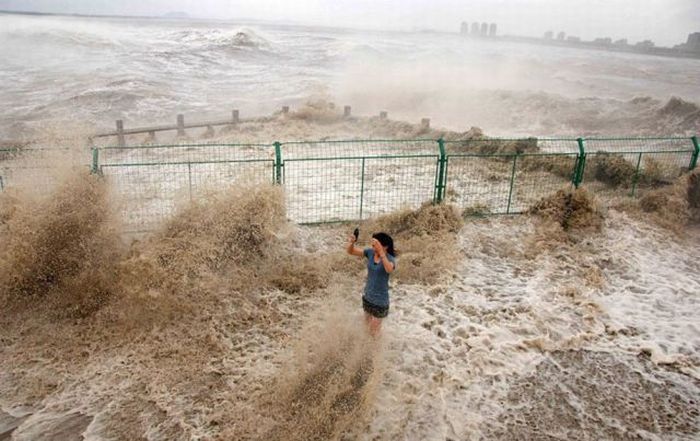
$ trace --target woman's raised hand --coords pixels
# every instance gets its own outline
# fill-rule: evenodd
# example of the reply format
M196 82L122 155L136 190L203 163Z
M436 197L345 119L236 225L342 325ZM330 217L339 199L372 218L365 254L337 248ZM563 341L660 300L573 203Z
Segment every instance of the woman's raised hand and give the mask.
M371 242L372 246L372 247L375 251L380 257L384 257L386 252L386 251L382 245L377 239L373 238Z

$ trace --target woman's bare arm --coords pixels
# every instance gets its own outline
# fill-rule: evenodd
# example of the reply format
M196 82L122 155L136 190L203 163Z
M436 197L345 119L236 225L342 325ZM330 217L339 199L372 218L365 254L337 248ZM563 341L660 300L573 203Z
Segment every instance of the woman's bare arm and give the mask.
M391 262L387 256L383 251L380 255L380 258L384 268L387 273L392 273L395 269L394 263Z
M373 243L376 241L376 248L378 253L381 261L384 268L387 273L391 273L395 270L395 265L389 259L386 254L386 252L379 242L374 239L373 238Z
M394 263L391 262L386 256L387 255L383 255L381 258L384 268L387 273L392 273L395 269Z
M347 244L346 250L348 254L360 257L364 257L364 254L363 250L355 246L356 241L354 236L351 236L348 241L348 246Z

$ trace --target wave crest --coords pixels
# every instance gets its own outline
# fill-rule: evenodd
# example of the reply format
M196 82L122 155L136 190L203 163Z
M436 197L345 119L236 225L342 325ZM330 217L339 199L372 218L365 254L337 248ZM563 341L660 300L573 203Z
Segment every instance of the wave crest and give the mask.
M272 48L270 41L249 29L243 29L235 31L230 31L218 29L210 30L186 30L175 33L174 38L177 41L188 45L210 49L238 49L271 50Z

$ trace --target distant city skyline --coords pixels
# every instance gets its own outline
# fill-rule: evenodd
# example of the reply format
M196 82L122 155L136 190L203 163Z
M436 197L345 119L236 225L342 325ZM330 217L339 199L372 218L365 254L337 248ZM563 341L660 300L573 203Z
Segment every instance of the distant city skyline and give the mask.
M654 55L687 58L700 58L700 32L690 33L686 41L672 46L659 46L653 40L647 39L630 44L628 38L613 39L609 37L598 37L591 40L584 40L578 36L568 35L562 30L555 35L553 31L546 31L542 37L538 37L511 35L498 35L497 31L498 27L497 23L477 22L462 22L459 31L463 37L473 39L498 39L498 40L533 44L563 46L589 50L600 50L620 52L629 52Z
M182 11L196 18L227 19L250 19L370 29L406 30L429 29L452 32L464 21L497 23L501 34L541 36L547 31L562 32L589 40L608 37L614 40L625 38L632 42L650 39L659 45L672 46L686 41L688 34L700 31L700 1L694 0L586 0L393 0L382 1L362 0L308 0L284 1L240 0L236 1L218 0L121 0L0 0L0 9L32 12L159 16L169 12Z

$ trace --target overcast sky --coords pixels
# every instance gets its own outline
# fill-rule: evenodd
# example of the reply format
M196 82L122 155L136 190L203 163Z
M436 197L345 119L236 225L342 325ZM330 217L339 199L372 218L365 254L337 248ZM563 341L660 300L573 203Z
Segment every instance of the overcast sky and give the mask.
M361 28L422 29L457 30L462 21L496 22L499 26L499 33L526 35L540 35L547 30L560 31L590 39L596 37L628 38L632 42L649 38L661 45L670 45L685 41L689 33L700 31L700 0L287 0L96 0L0 0L0 9L93 14L158 15L172 11L183 11L193 16L205 18L236 19L243 18Z

